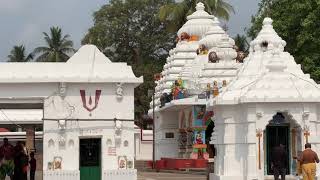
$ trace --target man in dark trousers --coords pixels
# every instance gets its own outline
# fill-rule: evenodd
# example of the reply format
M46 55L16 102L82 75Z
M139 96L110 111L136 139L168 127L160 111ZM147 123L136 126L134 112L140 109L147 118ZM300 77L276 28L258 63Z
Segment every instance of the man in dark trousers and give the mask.
M31 152L30 155L30 162L29 160L30 168L30 180L35 180L36 163L36 159L34 157L34 152Z
M286 170L286 169L288 162L287 152L286 151L284 145L280 144L280 145L275 147L272 149L271 160L271 166L274 174L274 178L275 180L279 180L279 175L281 175L281 180L285 180Z

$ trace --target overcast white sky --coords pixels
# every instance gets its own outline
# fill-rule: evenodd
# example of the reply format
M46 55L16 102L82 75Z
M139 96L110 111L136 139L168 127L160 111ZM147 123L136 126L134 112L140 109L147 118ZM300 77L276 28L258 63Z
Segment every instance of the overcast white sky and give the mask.
M92 14L108 1L106 0L0 0L0 61L7 61L7 56L14 45L24 44L29 52L36 47L44 44L42 32L48 32L51 26L60 26L62 29L64 34L70 34L72 39L75 44L75 48L79 48L81 40L86 32L93 24ZM229 28L228 32L232 37L237 34L244 34L244 27L249 27L251 18L257 11L260 0L228 0L234 7L236 12L227 24Z

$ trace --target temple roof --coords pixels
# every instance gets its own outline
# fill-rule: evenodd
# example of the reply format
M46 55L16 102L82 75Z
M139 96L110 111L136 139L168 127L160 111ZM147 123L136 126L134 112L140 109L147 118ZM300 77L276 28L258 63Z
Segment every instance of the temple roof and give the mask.
M277 35L272 26L272 21L270 18L266 18L262 29L258 36L251 44L252 49L237 77L214 101L214 104L233 104L255 102L320 102L320 90L318 86L310 77L310 75L303 73L300 65L296 64L293 57L288 53L284 51L284 46L286 43Z
M95 45L84 45L66 62L28 62L20 63L22 62L10 63L0 63L0 83L29 83L52 82L75 82L79 83L98 82L102 83L111 82L143 83L142 77L136 78L130 66L125 63L112 63Z

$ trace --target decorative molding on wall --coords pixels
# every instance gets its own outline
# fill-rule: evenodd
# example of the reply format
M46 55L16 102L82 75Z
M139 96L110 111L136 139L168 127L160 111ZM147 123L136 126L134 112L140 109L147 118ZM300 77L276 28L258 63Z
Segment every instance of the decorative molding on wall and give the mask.
M131 169L127 169L125 170L104 170L103 175L103 180L109 180L107 179L118 180L136 180L137 178L137 170L135 169L129 170Z
M43 179L46 180L79 180L80 178L80 171L78 170L60 170L56 171L50 170L46 170L44 171L43 172Z

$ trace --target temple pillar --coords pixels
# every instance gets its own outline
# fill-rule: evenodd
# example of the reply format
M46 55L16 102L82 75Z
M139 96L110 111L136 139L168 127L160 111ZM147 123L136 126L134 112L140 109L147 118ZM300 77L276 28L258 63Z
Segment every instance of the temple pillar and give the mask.
M25 126L26 136L26 147L28 151L28 153L36 151L35 150L35 127L32 125L27 125Z

